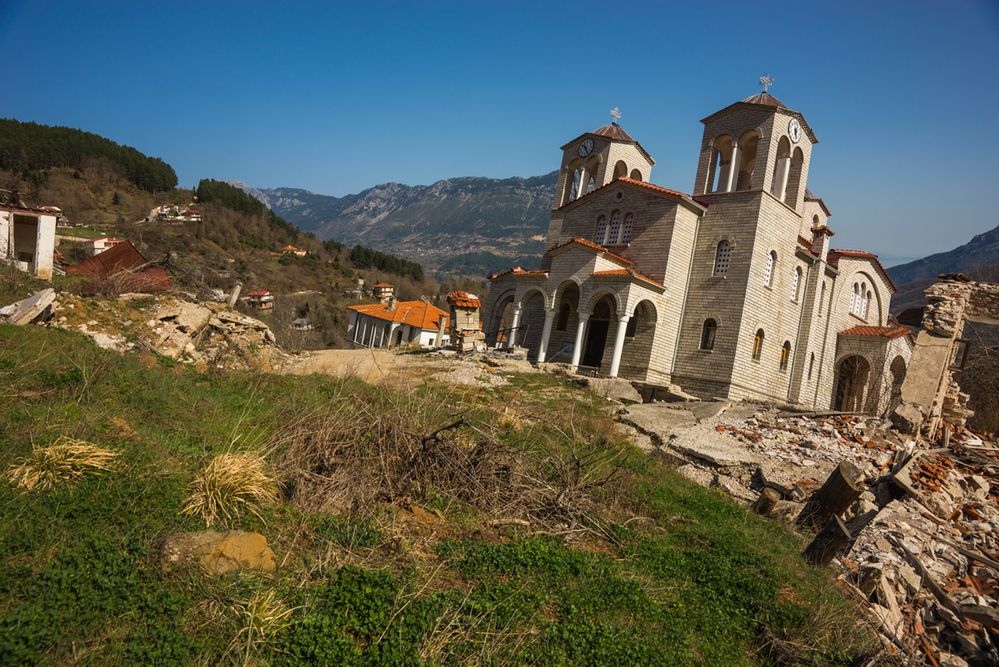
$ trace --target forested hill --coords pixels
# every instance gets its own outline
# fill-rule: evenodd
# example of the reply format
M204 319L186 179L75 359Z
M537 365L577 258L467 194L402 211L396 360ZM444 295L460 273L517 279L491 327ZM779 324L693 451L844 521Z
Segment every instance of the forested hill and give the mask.
M446 179L427 186L411 186L395 183L382 184L352 195L335 197L293 188L257 189L238 183L289 221L321 238L332 238L348 244L360 243L415 261L440 272L478 276L516 264L537 263L550 218L557 171L538 177L497 179L476 177Z
M172 167L161 159L147 156L132 147L122 145L93 133L67 127L51 126L8 119L0 119L0 169L21 172L41 170L57 167L76 169L92 167L95 161L106 161L122 176L142 190L153 192L169 190L177 186L177 176Z

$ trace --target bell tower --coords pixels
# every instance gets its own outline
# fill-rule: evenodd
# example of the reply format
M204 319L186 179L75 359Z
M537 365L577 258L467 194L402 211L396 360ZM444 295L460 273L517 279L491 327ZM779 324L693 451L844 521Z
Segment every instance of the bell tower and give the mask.
M557 209L618 178L624 177L649 182L655 162L651 155L618 124L621 115L616 107L611 112L612 122L591 132L584 133L561 147L563 154L553 207Z
M790 109L767 91L772 81L767 75L759 79L764 88L761 92L733 104L703 119L704 131L694 188L694 195L723 194L742 191L766 191L799 214L803 207L811 149L819 141L801 113Z

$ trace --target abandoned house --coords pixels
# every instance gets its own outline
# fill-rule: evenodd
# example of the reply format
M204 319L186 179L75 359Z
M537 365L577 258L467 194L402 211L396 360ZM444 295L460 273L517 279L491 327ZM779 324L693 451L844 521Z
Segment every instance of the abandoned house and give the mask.
M15 191L0 190L0 259L41 279L48 280L52 279L55 242L56 214L52 211L30 205Z
M85 260L77 265L66 267L66 275L82 277L86 282L82 287L83 294L92 294L112 290L117 293L132 292L156 292L168 289L170 285L169 273L164 267L155 262L149 262L131 242L124 240L107 250Z
M448 338L443 332L447 325L448 313L424 301L398 301L391 297L383 302L350 306L347 334L349 339L358 347L393 347L412 344L422 347L432 347L438 344L445 344Z
M462 291L453 291L448 294L446 300L450 307L449 318L449 334L451 346L460 351L471 351L485 343L480 316L480 300L477 295Z
M274 304L274 296L272 292L268 290L254 290L246 293L244 299L247 305L258 310L268 310L273 308Z
M692 195L650 184L654 158L615 121L565 143L546 244L538 269L515 268L493 275L483 311L489 345L502 341L526 347L533 361L567 363L580 372L675 385L697 396L775 400L811 407L886 412L897 399L913 344L907 330L888 322L889 305L895 287L876 256L866 251L830 249L829 207L807 188L810 160L818 139L804 117L764 91L706 116Z

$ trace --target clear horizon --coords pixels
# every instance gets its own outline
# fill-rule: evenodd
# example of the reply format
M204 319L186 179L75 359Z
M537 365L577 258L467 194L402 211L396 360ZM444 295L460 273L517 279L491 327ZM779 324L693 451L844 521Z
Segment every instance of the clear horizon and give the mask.
M294 3L277 8L258 2L154 5L118 2L0 3L0 54L19 65L9 72L0 116L82 128L167 160L186 188L201 178L240 180L258 188L293 187L340 197L387 181L419 186L459 176L532 177L557 169L563 142L609 121L608 109L621 107L623 127L657 159L653 182L690 192L701 134L699 119L760 89L755 80L766 71L776 79L771 93L806 116L818 137L808 186L831 207L836 246L876 251L888 265L954 248L998 224L991 201L997 178L999 88L995 84L999 53L999 5L969 0L945 8L927 2L841 3L717 3L708 8L662 3L556 5L380 2L364 5Z

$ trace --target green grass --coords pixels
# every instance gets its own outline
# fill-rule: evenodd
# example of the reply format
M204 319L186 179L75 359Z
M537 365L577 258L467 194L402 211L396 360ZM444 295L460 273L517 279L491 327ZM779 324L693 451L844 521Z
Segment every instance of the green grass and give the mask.
M627 448L619 475L591 493L613 542L589 534L569 540L516 528L490 529L481 511L431 488L419 497L338 515L309 511L288 502L239 518L235 527L265 533L281 566L274 574L243 573L211 578L196 571L162 571L157 556L161 542L172 532L205 528L197 519L180 514L188 486L213 455L232 449L253 449L271 441L290 423L345 401L391 406L395 392L328 378L197 372L189 367L99 351L84 337L56 329L0 327L0 465L4 470L20 456L63 435L119 450L123 459L114 471L27 495L0 481L0 664L212 664L239 661L229 645L240 636L241 620L233 610L255 596L271 593L292 611L286 626L259 647L258 662L277 665L516 664L769 664L762 636L785 639L802 664L848 664L873 650L873 642L827 574L800 561L801 539L775 523L748 514L718 493L693 485L634 448ZM573 437L591 448L618 448L602 401L545 375L523 375L501 388L454 390L427 386L398 403L431 402L444 406L427 414L461 413L483 428L500 425L502 442L539 462L566 452ZM407 501L443 512L444 520L431 530L405 523ZM573 407L556 415L548 407L553 396ZM124 419L138 435L128 434L111 422ZM511 408L499 419L489 401Z

